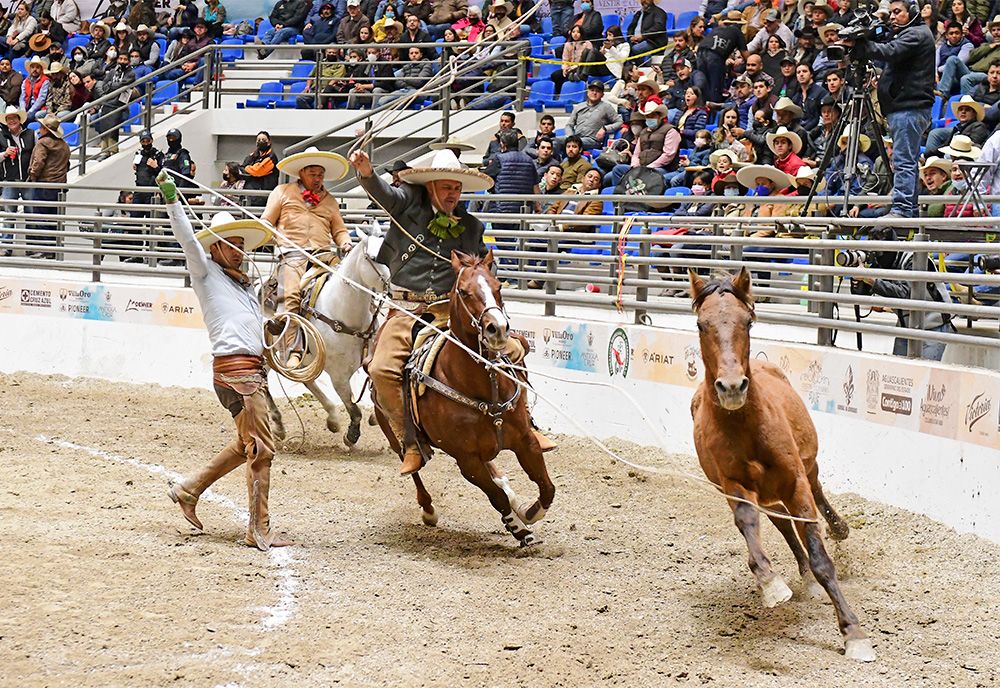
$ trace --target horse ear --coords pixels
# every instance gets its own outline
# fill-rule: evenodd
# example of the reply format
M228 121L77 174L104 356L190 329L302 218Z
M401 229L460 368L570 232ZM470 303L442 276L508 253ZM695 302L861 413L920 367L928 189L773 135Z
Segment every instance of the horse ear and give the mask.
M749 296L751 291L751 277L750 273L745 266L742 267L740 272L733 281L733 286L739 291Z
M688 274L691 288L690 293L692 299L697 299L698 296L705 287L705 282L697 272L693 269L689 267Z
M359 239L366 236L369 236L369 232L367 231L366 226L362 224L358 224L355 228L356 233L357 232Z
M492 267L494 260L494 255L491 247L485 257L481 259L481 264L488 269Z
M461 252L453 250L451 253L451 264L454 271L456 275L461 271L462 267L462 263L461 258L463 254Z

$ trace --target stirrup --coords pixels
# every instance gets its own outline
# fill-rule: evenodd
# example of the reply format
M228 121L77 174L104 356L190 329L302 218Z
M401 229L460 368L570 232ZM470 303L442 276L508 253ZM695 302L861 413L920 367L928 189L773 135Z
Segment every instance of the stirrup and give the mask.
M400 476L407 476L417 472L423 467L424 463L423 456L418 446L406 447L404 454L400 471Z
M534 436L540 447L542 453L546 453L554 450L558 448L558 444L534 428L532 431Z

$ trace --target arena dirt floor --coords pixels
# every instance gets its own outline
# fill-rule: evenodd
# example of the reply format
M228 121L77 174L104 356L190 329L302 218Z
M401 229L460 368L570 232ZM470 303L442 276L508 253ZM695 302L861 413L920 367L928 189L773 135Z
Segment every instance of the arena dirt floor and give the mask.
M231 421L210 392L18 374L0 376L0 576L5 585L0 614L0 686L225 686L229 688L309 686L629 686L990 686L1000 684L1000 546L854 495L831 495L852 526L850 539L830 546L847 597L875 642L879 661L866 665L845 660L831 605L798 596L776 609L764 610L746 562L746 550L723 501L675 478L640 476L577 439L566 438L548 463L558 492L548 518L533 528L543 544L520 551L482 494L462 480L453 461L439 456L423 473L442 515L438 528L421 526L411 481L397 478L397 464L376 429L364 427L361 444L350 452L324 426L317 403L299 402L306 426L304 443L280 451L273 476L272 513L278 528L300 544L267 554L236 544L244 530L246 492L240 470L223 480L198 508L207 532L196 535L164 493L167 475L192 471L231 439ZM695 470L695 461L616 441L611 444L633 460ZM774 563L797 590L794 561L770 524L764 528ZM536 495L512 457L499 459L520 495ZM292 436L299 432L287 402L281 402Z

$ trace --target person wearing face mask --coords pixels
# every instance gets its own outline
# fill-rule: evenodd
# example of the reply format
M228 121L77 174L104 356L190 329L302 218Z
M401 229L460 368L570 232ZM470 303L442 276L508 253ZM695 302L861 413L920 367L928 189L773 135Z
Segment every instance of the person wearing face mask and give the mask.
M701 229L685 227L683 218L692 217L708 217L712 215L716 207L715 203L695 201L683 204L672 214L671 219L679 223L671 229L654 232L666 236L675 236L679 234L705 236L712 235L713 231L707 228ZM653 257L666 257L683 260L699 257L704 259L710 250L708 246L685 242L676 243L653 244L654 247L662 246L671 250L659 250L653 248ZM691 196L704 196L708 193L713 177L711 169L695 172L691 187ZM657 266L657 270L662 274L672 274L681 275L686 274L686 267L678 266L673 267ZM668 288L661 291L659 295L668 297L681 296L687 291L683 288Z
M129 52L129 64L135 75L137 80L142 78L148 75L152 72L151 68L143 63L140 51L136 48Z
M742 185L754 189L756 197L798 196L794 179L775 167L768 165L751 165L741 168L737 173L737 179ZM743 247L744 258L751 261L786 263L791 259L783 256L798 255L802 253L801 249L757 244ZM756 205L747 204L747 216L766 217L781 217L787 215L789 205L776 203L764 203ZM760 229L749 236L760 239L775 237L775 229ZM758 280L769 281L772 275L769 271L755 271ZM761 297L760 301L767 301L766 297Z
M569 30L574 26L580 26L583 40L594 41L602 37L604 30L602 15L593 8L592 0L585 0L580 4L581 12L572 17L568 26L565 27L564 35L568 36Z
M135 154L132 165L135 175L135 186L140 187L155 187L157 176L163 167L164 159L163 153L154 147L151 133L147 128L139 133L140 148ZM135 206L149 206L153 203L154 193L150 191L136 191L132 200ZM152 214L150 208L136 208L131 213L133 217L148 217ZM126 260L126 262L142 262L142 258L134 257Z
M354 79L347 103L347 110L354 110L374 102L377 97L386 92L388 86L395 77L392 69L392 65L387 63L377 64L379 53L378 48L368 48L366 52L366 58L362 65L362 75Z
M100 135L102 152L97 160L102 160L118 152L118 144L120 132L119 126L127 117L128 109L119 110L130 101L131 89L124 88L135 81L135 76L129 64L129 55L116 55L115 61L111 67L107 70L101 83L101 95L107 95L123 89L118 97L104 103L100 107L99 115L94 122L94 126Z
M273 151L270 134L266 131L259 131L256 138L255 150L246 157L240 169L240 174L246 179L245 190L272 190L277 186L279 175L277 167L278 159ZM250 206L264 207L267 203L267 197L263 195L250 196Z
M319 81L321 92L319 107L323 109L333 107L330 95L346 93L350 88L347 78L347 66L339 59L339 50L331 48L326 50L323 58ZM309 74L303 94L308 94L296 97L296 104L298 109L311 109L315 107L316 100L313 94L316 82L316 65ZM360 56L360 50L352 49L348 54L348 59L354 67L356 72Z
M668 173L676 171L681 138L679 131L665 119L666 106L648 101L640 111L645 118L644 127L637 139L633 150L630 164L616 165L605 179L605 186L617 187L624 176L631 168L644 167L655 169L666 177Z
M486 26L482 19L480 6L470 5L467 10L466 16L454 23L452 27L463 41L476 42Z
M900 279L888 279L862 278L858 280L868 288L864 291L877 296L901 299L912 299L912 284L903 274ZM903 273L913 270L913 252L900 250L873 251L872 267L886 270L895 270ZM934 311L924 311L922 329L926 331L943 332L956 332L949 313ZM946 345L941 342L922 341L920 357L927 360L941 361ZM951 303L942 282L926 282L924 285L931 300L944 304ZM896 231L890 226L877 226L871 230L868 237L870 241L898 241ZM894 342L893 355L906 356L908 348L908 339L897 337ZM894 308L899 327L908 327L910 312L904 308ZM936 271L935 261L929 260L927 270Z
M711 166L711 159L712 149L710 144L711 140L711 133L704 128L696 132L692 147L688 154L679 156L679 170L666 174L667 188L682 186L688 179L689 169L697 170L697 169Z
M166 137L168 147L163 157L163 168L188 178L193 179L196 173L196 166L192 159L190 152L182 146L182 135L179 129L173 128L167 132ZM187 179L178 177L178 186L184 188L194 188L195 184Z

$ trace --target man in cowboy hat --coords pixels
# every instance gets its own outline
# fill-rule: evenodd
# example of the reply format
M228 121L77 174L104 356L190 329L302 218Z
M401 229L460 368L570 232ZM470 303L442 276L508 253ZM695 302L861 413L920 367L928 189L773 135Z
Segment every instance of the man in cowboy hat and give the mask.
M257 220L236 221L228 212L217 213L212 219L210 228L195 234L179 202L176 185L167 171L161 171L156 179L165 200L172 231L185 252L193 289L199 301L212 347L214 388L221 403L233 416L238 438L219 453L196 474L169 483L167 496L181 507L184 518L201 531L204 527L195 512L199 498L215 481L242 466L246 466L250 519L243 543L262 550L294 544L278 535L270 528L268 502L271 463L274 455L274 441L270 426L266 395L267 389L261 309L250 280L242 270L244 253L258 248L271 238L270 230Z
M39 123L38 137L31 154L28 171L28 181L35 182L66 184L70 158L69 147L63 139L59 117L49 112ZM34 188L32 199L38 201L57 201L63 189L51 188ZM52 246L56 243L55 237L28 236L28 241ZM35 214L56 214L59 209L53 206L37 206L32 209ZM55 229L55 224L38 223L32 226L37 230ZM28 253L29 257L42 257L41 253ZM55 257L50 252L46 257Z
M51 39L46 35L41 33L37 33L32 35L28 42L29 53L40 56L43 54L47 53L52 44Z
M389 174L392 180L391 184L395 187L399 187L402 183L398 173L412 168L403 160L396 160L391 168L384 168L383 174ZM372 208L378 208L374 204Z
M497 35L497 40L503 41L511 38L507 34L513 23L509 16L508 17L511 7L505 0L493 0L490 6L492 17L485 23L494 27Z
M454 285L455 275L449 260L453 251L480 256L488 253L483 239L484 225L464 209L458 200L462 192L486 191L493 186L493 180L481 172L463 167L451 151L443 150L436 153L429 167L414 168L399 173L404 183L397 189L375 175L367 154L362 151L354 152L351 161L362 186L392 217L378 260L388 265L391 273L391 296L397 306L416 313L429 313L439 324L447 321L448 295ZM401 476L421 469L423 461L418 446L404 444L404 408L402 372L412 348L414 321L392 310L381 331L368 368L379 406L402 449Z
M663 104L647 102L641 111L646 124L639 134L633 149L630 164L617 164L605 178L605 186L617 187L620 181L631 168L643 166L658 170L662 174L675 171L678 165L678 155L681 142L680 132L666 120L667 110Z
M802 109L787 96L781 96L773 107L775 118L777 124L798 135L802 143L801 149L795 152L802 158L812 157L813 152L807 130L801 125L800 120L804 113Z
M747 52L761 54L767 50L767 42L771 36L776 36L782 41L782 45L789 47L793 45L795 38L790 28L782 22L780 13L777 8L772 8L763 15L763 24L761 29L747 45Z
M705 96L708 101L717 102L721 100L727 72L726 61L734 51L738 51L745 61L749 56L748 47L741 27L744 23L740 12L732 10L720 22L720 26L707 35L698 48L698 69L706 76L707 86Z
M44 107L50 86L49 79L44 73L44 62L36 55L26 63L28 72L27 77L23 80L19 104L21 109L25 111L28 123L35 121L37 113Z
M73 87L68 78L69 68L62 62L52 62L44 74L50 78L49 88L43 108L36 113L36 118L42 118L48 113L64 114L69 112L72 108Z
M957 123L951 127L940 127L931 130L926 140L925 155L938 155L939 149L948 143L955 135L964 135L968 137L978 146L982 146L990 135L990 130L983 121L985 116L985 108L983 104L976 102L970 95L965 95L958 101L952 104L952 109L957 117Z
M839 38L839 33L843 28L840 24L833 23L824 25L818 29L820 37L824 45L823 49L817 54L812 63L812 67L817 79L822 82L828 73L841 67L843 60L836 59L831 55L829 50L830 46L835 45Z
M923 183L929 193L933 195L948 195L951 189L951 181L950 177L952 162L935 156L930 156L926 160L924 165L920 168ZM937 203L935 204L928 204L925 213L926 217L944 217L945 209L945 203Z
M766 134L766 143L769 149L774 153L774 166L789 175L795 174L799 168L805 165L798 154L802 149L802 138L795 132L790 130L783 126L779 126L774 132Z
M310 264L305 254L339 249L345 254L351 250L352 244L336 200L324 187L325 180L336 181L347 175L348 163L342 156L311 147L278 162L277 169L298 180L275 187L271 192L261 219L279 230L280 236L275 236L276 252L279 258L277 272L277 313L298 313L300 305L300 282ZM287 361L288 368L295 368L302 357L290 334L286 344L292 350Z
M0 182L4 182L0 191L0 198L7 202L3 205L5 211L12 214L17 212L18 207L17 200L30 201L32 196L29 188L11 186L12 182L27 182L29 165L35 142L35 133L24 126L26 119L26 114L15 105L6 106L0 128ZM3 224L8 233L0 233L0 238L8 240L12 238L13 220L6 220ZM10 255L10 250L0 246L0 256Z

